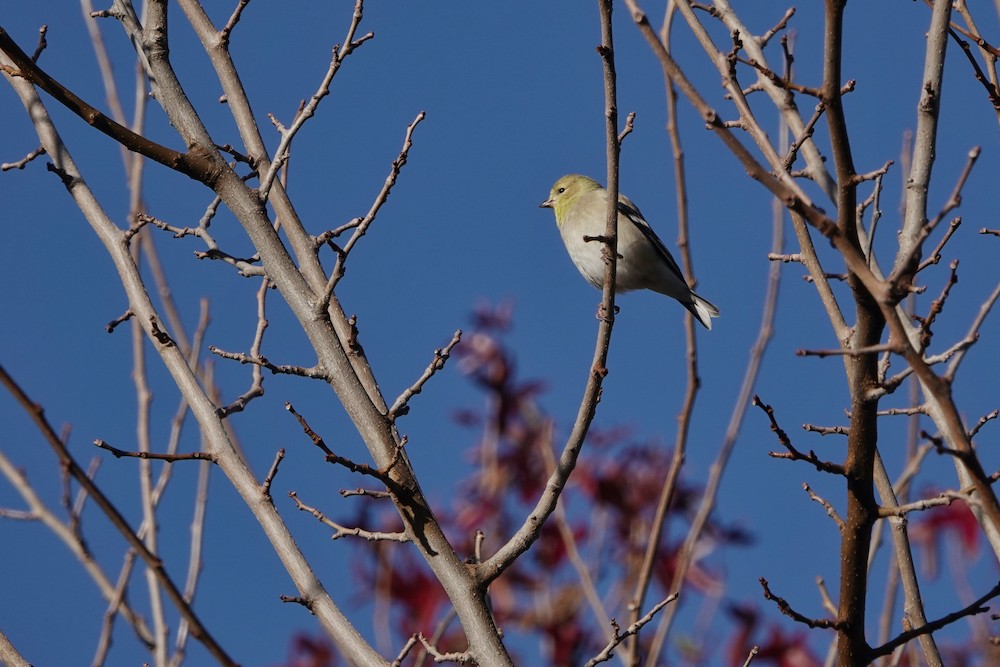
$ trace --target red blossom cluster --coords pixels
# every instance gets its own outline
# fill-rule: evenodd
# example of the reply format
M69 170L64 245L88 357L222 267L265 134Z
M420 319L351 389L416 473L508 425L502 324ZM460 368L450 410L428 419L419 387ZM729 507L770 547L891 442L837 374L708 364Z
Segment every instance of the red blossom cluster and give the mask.
M562 509L550 518L532 548L489 589L491 607L509 648L530 664L542 653L544 663L556 667L580 664L602 648L610 617L627 618L628 597L646 546L656 504L672 455L659 441L637 442L628 427L592 428L580 460L560 503ZM504 340L511 327L512 310L508 304L477 309L471 330L454 350L461 370L484 395L481 407L458 410L455 422L477 432L478 437L468 453L470 475L460 483L452 507L435 509L458 553L475 558L477 530L484 536L480 548L485 559L514 532L545 487L560 446L557 426L538 404L546 383L518 377L514 355ZM391 601L391 628L399 647L417 631L433 638L439 651L462 651L465 642L450 612L448 600L427 567L410 553L408 545L384 542L358 543L356 577L361 596L384 596ZM666 597L675 569L684 530L664 530L654 571L652 596ZM718 595L723 586L723 573L702 557L688 571L689 590ZM674 495L667 526L686 527L701 489L683 482ZM743 544L750 539L744 531L712 521L705 532L705 556L722 547ZM384 516L376 518L366 509L354 519L387 531L399 529L398 517L386 506ZM609 616L599 620L588 600L579 568L584 567ZM403 664L415 664L421 651L415 649Z

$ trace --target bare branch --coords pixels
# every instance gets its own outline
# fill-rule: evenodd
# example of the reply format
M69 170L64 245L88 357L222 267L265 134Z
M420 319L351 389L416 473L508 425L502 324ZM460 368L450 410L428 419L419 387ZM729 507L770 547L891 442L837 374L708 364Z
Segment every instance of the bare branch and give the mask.
M357 463L334 453L325 443L322 437L313 431L303 416L296 412L291 403L286 402L285 407L297 420L305 433L318 448L323 451L327 462L344 467L352 472L374 477L391 489L397 489L399 485L393 480L389 473L402 458L403 448L406 443L405 435L396 448L394 456L384 468L376 468L366 464Z
M759 407L764 411L770 421L771 429L777 436L780 443L787 449L789 453L770 452L769 455L774 458L784 458L808 462L821 471L839 475L844 475L844 467L837 464L820 460L812 450L807 454L800 453L792 444L787 434L778 424L775 418L773 408L763 403L755 393L752 399L752 405Z
M616 85L612 39L611 0L600 0L602 32L602 43L598 50L604 65L606 132L608 171L608 208L606 236L614 240L608 249L600 311L604 315L599 320L596 344L591 369L577 416L559 459L556 469L549 477L544 491L525 520L512 537L492 557L476 566L476 576L481 586L486 586L502 574L539 536L543 525L552 512L576 464L585 439L595 414L602 384L607 372L606 365L614 319L614 288L617 262L616 231L617 223L618 165L620 146L618 142Z
M271 498L270 489L272 483L277 474L279 466L285 455L285 448L280 448L276 454L275 458L261 486L261 491L264 497L269 499Z
M339 492L344 497L361 496L370 497L374 499L388 499L392 497L388 492L369 489L358 488L354 489L344 489Z
M119 449L109 444L101 439L97 439L92 443L99 448L110 452L117 458L128 457L149 460L161 460L171 463L179 461L192 460L204 460L212 462L216 462L215 458L212 454L205 452L194 452L179 454L166 454L143 451L128 451Z
M987 593L964 608L921 626L902 633L892 640L879 647L871 648L870 657L875 658L891 654L897 647L905 644L916 637L932 633L965 617L987 612L990 608L982 606L984 603L1000 595L1000 582Z
M775 602L781 612L797 622L804 624L811 628L822 628L839 629L840 624L835 621L827 619L813 619L805 616L794 610L787 601L780 597L773 594L770 590L766 579L760 577L759 581L763 589L765 599Z
M832 434L837 435L849 435L849 427L839 426L827 427L812 425L814 424L803 424L803 429L809 432L816 432L823 436Z
M42 155L46 153L44 147L40 146L40 147L28 153L24 158L12 163L4 163L0 164L0 171L6 171L14 169L23 170L27 164Z
M625 137L632 133L634 129L634 123L636 115L635 112L630 112L626 118L626 122L624 127L618 136L618 141L619 145L622 143Z
M275 152L275 157L268 170L262 178L258 190L261 200L266 201L275 179L289 156L291 141L302 127L315 113L322 99L330 94L330 86L343 61L357 48L374 37L374 33L370 32L355 40L355 35L362 18L363 0L356 0L353 16L343 45L334 46L332 59L319 87L310 100L300 111L291 125L286 129L272 117L282 137Z
M652 620L661 609L678 598L677 593L670 595L658 603L643 616L622 631L614 619L610 620L614 636L602 650L592 659L585 663L585 667L590 667L609 660L613 657L613 650L625 640L632 636L636 635L641 628Z
M196 147L185 154L158 144L121 125L81 99L38 67L31 58L27 56L5 30L0 27L0 48L15 65L16 69L5 65L0 68L13 77L22 77L48 93L60 103L92 126L131 150L207 184L214 183L218 177L217 167L203 148Z
M765 47L776 34L781 31L784 30L790 20L794 15L796 10L795 7L789 7L777 24L756 39L761 47Z
M962 222L962 217L956 217L951 221L947 230L938 244L935 248L920 264L917 269L918 273L929 266L938 264L941 259L941 252L945 245L950 239Z
M977 423L969 432L969 438L972 439L977 435L979 431L988 421L996 419L1000 414L1000 410L993 410L993 411L981 417Z
M901 349L892 343L875 345L853 349L847 349L843 348L839 349L811 350L802 349L796 350L795 354L802 357L811 356L815 356L822 358L829 356L841 355L848 356L858 356L881 352L889 352L900 353Z
M275 365L263 357L254 357L250 355L223 351L214 346L209 346L209 351L223 358L238 361L244 364L253 364L262 366L275 374L284 374L328 381L329 377L325 370L317 366L307 368L302 366L286 365Z
M469 664L473 662L472 658L468 652L458 652L442 653L434 646L430 642L422 633L418 633L417 637L428 654L432 656L435 662L439 663L448 662L454 662L460 664Z
M418 380L404 391L396 400L388 412L389 419L393 421L409 412L409 400L415 395L420 393L424 385L438 371L442 369L449 358L452 350L461 340L462 330L457 330L450 341L444 348L435 350L433 360Z
M62 466L84 489L129 544L142 558L156 579L164 589L182 617L188 620L196 637L201 641L217 660L223 664L232 666L236 664L208 632L177 586L165 571L161 560L146 547L114 505L93 482L72 456L47 421L40 406L32 401L16 382L9 376L4 368L0 365L0 381L29 414L59 459Z
M843 529L844 525L844 521L838 514L833 506L827 501L812 491L808 484L803 483L803 488L812 500L824 507L828 516L835 521L839 529Z
M944 376L946 380L952 381L969 348L978 341L980 329L1000 296L1000 281L980 306L977 314L970 326L965 338L957 343L947 352L950 358L948 369Z
M119 325L131 319L134 315L133 311L129 308L121 316L110 321L106 326L107 333L112 333Z
M219 39L224 48L228 45L232 32L242 15L242 13L251 0L240 0L229 19L223 28L219 33Z
M403 661L412 649L419 641L417 635L411 635L398 654L395 660L390 665L390 667L401 667Z
M264 277L257 293L257 325L249 356L252 359L263 359L261 350L264 334L268 326L268 321L266 315L266 297L271 283ZM229 405L219 409L220 413L225 416L244 410L247 404L254 399L264 395L264 391L261 364L253 363L252 382L250 388Z
M321 313L326 311L329 306L330 300L336 287L346 270L345 263L348 255L354 247L366 233L368 228L374 221L379 211L387 200L408 158L408 153L412 146L412 138L415 128L426 118L426 113L421 111L407 128L402 148L392 163L389 174L386 178L380 191L366 215L357 221L353 234L343 249L338 249L335 264L323 293L316 305L316 311Z
M369 541L389 541L401 543L405 543L410 541L409 537L403 532L384 532L370 531L359 528L348 528L332 520L318 509L302 502L294 491L290 491L289 495L293 500L299 510L312 514L315 518L335 531L330 539L336 540L348 536L361 537Z
M945 216L961 204L961 193L981 153L981 148L977 145L968 151L967 161L950 195L938 213L928 224L932 229L936 227Z
M933 336L933 333L931 328L937 317L942 311L951 289L958 281L957 274L958 260L953 260L950 265L950 272L948 280L942 289L941 294L933 301L926 317L915 315L911 316L921 325L918 330L920 349L925 350L929 347Z

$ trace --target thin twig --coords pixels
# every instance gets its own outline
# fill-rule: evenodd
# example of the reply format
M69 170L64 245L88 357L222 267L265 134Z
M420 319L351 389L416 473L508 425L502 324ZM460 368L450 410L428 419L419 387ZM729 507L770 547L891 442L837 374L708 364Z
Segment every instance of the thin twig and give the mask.
M180 590L166 572L161 560L149 550L114 505L88 477L60 440L45 417L40 406L32 401L0 365L0 381L30 415L59 459L61 464L78 483L84 488L96 504L130 545L142 558L166 592L182 617L188 620L195 635L220 663L231 666L236 664L206 629Z
M833 506L827 501L815 493L808 484L803 483L803 488L812 500L824 507L828 516L835 521L839 529L843 529L844 525L844 521L838 514Z
M244 10L251 0L239 0L238 4L227 22L223 28L219 33L219 40L224 49L228 44L233 30L240 19Z
M443 653L438 650L422 633L418 633L418 639L423 646L427 653L431 655L436 663L451 662L455 662L461 664L469 664L471 655L467 652L455 652Z
M577 416L561 454L555 471L548 479L544 491L517 531L493 556L475 567L477 580L481 586L487 585L498 577L538 539L546 519L551 515L570 475L575 467L585 439L595 415L602 385L607 372L606 366L614 319L614 281L617 259L616 248L611 248L607 260L600 310L605 315L599 321L592 364ZM608 157L608 227L613 237L617 221L617 198L619 146L617 140L617 108L613 51L611 40L611 0L601 0L602 30L602 47L598 50L604 63L607 158Z
M281 138L275 153L275 157L268 170L261 180L258 191L262 200L267 200L273 183L284 164L288 160L291 141L302 127L315 113L322 99L330 94L330 86L343 61L361 45L374 37L374 33L370 32L355 40L355 35L362 18L363 0L356 0L352 21L348 29L343 45L334 47L331 62L318 88L309 101L298 113L290 127L284 128L272 118L281 133Z
M926 634L930 634L965 617L987 612L990 608L982 606L984 603L1000 595L1000 582L987 593L964 608L916 628L903 632L895 638L881 646L872 648L869 655L873 658L891 654L897 647L905 644L915 638Z
M648 612L621 632L617 623L612 618L611 623L613 631L613 637L597 655L586 663L584 667L592 667L600 663L610 660L613 655L613 650L625 640L636 635L641 628L652 620L660 610L677 599L678 595L674 593L665 598L658 603Z
M262 495L266 498L271 498L270 489L272 483L277 474L280 465L285 455L285 448L280 448L276 454L275 458L264 480L261 485L261 489Z
M119 449L109 444L101 439L97 439L92 443L97 447L110 452L117 458L127 457L136 458L147 460L160 460L173 463L172 462L188 460L203 460L215 462L215 457L211 454L207 452L194 452L179 454L167 454L144 451L128 451Z
M410 541L409 537L403 532L382 532L365 530L357 527L353 528L346 527L332 520L318 509L302 502L294 491L289 491L289 497L293 499L298 509L312 514L317 520L331 528L336 532L330 538L334 540L349 536L360 537L369 541L391 541L401 543L405 543Z
M379 211L387 200L408 158L408 154L413 144L412 138L415 128L426 118L426 113L421 111L407 128L402 148L392 163L389 174L369 210L363 218L358 219L356 227L351 237L342 249L338 249L334 267L321 297L317 302L316 307L317 312L325 312L329 306L334 290L345 272L346 259L354 247L366 233L368 228L374 221Z
M461 341L462 331L457 329L451 340L445 347L434 350L434 358L417 381L405 390L396 400L388 412L389 419L393 421L409 412L409 400L415 395L420 393L423 387L437 371L442 369L449 358L452 350Z
M811 628L827 628L838 629L840 624L835 621L827 619L815 619L807 617L794 610L786 600L779 596L774 595L769 588L767 580L761 577L759 581L763 589L765 599L775 602L781 612L797 622L804 624Z
M24 158L12 163L4 163L0 164L0 171L6 171L14 169L23 170L26 165L38 157L45 154L45 148L40 146L40 147L28 153Z
M804 455L793 446L787 434L777 423L772 407L762 402L758 396L754 395L752 399L752 405L759 407L764 411L770 421L771 429L776 435L780 443L787 449L789 453L770 452L769 455L774 458L785 458L805 461L813 465L817 470L843 476L844 470L843 466L822 460L812 451Z

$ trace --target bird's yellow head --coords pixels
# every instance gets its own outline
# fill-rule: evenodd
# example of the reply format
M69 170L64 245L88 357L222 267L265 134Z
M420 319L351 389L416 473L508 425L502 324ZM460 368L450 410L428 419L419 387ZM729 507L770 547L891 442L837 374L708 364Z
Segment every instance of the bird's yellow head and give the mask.
M577 174L569 174L558 179L550 191L548 199L540 203L540 207L553 209L557 220L557 224L561 224L566 218L567 211L579 197L589 192L601 189L602 185L588 177Z

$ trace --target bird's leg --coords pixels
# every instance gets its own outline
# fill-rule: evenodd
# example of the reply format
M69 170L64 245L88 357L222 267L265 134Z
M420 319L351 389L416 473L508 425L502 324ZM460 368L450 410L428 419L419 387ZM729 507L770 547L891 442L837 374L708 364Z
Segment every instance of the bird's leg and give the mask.
M606 312L603 301L599 306L599 307L595 315L596 319L609 322L613 321L613 317L609 317ZM620 312L620 308L616 304L613 309L616 316Z

